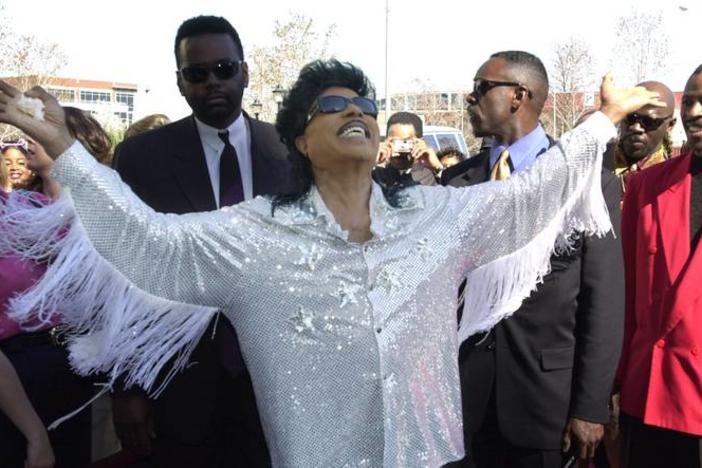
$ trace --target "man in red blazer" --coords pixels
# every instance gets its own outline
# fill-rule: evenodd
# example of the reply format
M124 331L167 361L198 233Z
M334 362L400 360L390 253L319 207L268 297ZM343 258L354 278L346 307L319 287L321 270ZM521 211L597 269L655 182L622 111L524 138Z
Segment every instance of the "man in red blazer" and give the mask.
M618 374L621 396L621 418L624 444L623 463L624 467L679 467L692 468L700 466L700 438L702 434L702 250L698 245L702 228L702 64L695 71L687 82L682 100L681 117L688 139L689 152L632 176L625 195L622 218L622 232L626 277L626 319L623 351Z

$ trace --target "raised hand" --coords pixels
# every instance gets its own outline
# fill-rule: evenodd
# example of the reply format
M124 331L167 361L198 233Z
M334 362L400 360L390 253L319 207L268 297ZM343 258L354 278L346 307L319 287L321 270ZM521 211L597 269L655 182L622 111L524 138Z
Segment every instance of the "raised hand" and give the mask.
M658 93L650 91L643 87L621 88L615 88L612 76L609 72L603 79L600 90L601 103L601 111L616 125L627 115L634 112L647 105L658 107L666 107L665 103L659 100Z
M54 159L66 150L73 143L74 139L70 134L65 123L65 117L63 109L55 98L39 87L35 87L24 94L28 97L40 99L44 107L44 119L40 120L28 114L17 105L22 93L5 81L0 80L0 121L18 128L41 144L46 150L49 156Z

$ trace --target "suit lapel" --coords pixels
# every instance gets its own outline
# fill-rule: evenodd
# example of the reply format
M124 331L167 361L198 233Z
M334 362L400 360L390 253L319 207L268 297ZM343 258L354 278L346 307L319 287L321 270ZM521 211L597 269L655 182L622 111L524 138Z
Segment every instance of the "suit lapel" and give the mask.
M690 212L691 178L689 171L690 154L679 158L661 182L656 203L656 214L659 220L658 226L668 272L670 276L672 287L664 302L664 310L667 314L663 329L665 334L674 329L686 312L690 311L690 304L702 294L702 249L698 248L690 254L690 228L689 224Z
M458 178L462 186L468 186L482 183L489 180L489 157L490 151L487 150L475 156L476 159L471 167Z
M263 133L259 122L251 119L247 114L244 114L251 136L251 152L252 166L253 192L254 196L271 194L280 192L281 187L277 186L280 182L276 175L279 171L279 161L273 158L275 151L270 147L270 143Z
M191 116L178 122L182 125L178 132L178 138L174 145L174 163L172 167L173 172L185 196L191 204L194 211L198 212L216 210L216 205L203 148L193 116Z
M658 229L670 282L674 285L684 266L688 261L690 255L689 218L691 181L688 169L690 162L689 157L682 157L661 180L661 184L657 191L658 195L655 201L655 211L658 222Z

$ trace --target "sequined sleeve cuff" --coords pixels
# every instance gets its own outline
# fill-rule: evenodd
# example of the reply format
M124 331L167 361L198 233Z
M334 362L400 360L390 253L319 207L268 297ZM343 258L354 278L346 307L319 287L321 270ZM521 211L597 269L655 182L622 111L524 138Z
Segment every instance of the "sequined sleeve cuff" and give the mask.
M597 111L584 122L581 126L587 130L596 140L603 142L608 142L617 136L617 129L610 119L603 113L601 111Z

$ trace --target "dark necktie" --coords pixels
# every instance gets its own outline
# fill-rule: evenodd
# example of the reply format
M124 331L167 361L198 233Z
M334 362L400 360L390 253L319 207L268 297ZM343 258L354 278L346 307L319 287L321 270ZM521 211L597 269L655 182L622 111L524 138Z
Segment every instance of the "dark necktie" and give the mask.
M220 207L230 206L238 203L244 201L243 185L236 151L229 141L229 132L226 130L218 133L219 137L223 141L225 145L220 157L220 168L219 172L220 178L219 195Z

